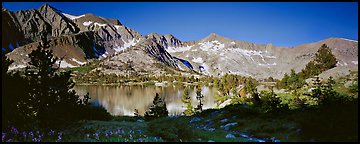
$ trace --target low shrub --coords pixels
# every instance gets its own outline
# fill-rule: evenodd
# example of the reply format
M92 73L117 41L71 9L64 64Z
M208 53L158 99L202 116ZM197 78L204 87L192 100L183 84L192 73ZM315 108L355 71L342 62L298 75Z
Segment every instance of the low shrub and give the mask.
M178 141L183 140L181 141L191 140L194 136L193 137L194 133L193 130L189 125L186 120L185 120L181 118L160 118L152 121L148 123L148 126L147 131L149 135L154 136L159 136L163 139L167 141Z

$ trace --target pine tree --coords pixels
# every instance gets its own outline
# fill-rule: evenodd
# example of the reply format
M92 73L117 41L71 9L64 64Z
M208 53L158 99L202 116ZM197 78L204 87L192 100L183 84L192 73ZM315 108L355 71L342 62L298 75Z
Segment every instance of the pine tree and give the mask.
M321 81L319 77L315 77L314 81L313 79L314 83L313 82L314 86L314 89L312 91L311 96L315 98L319 98L321 102L322 98L323 100L322 89L322 85Z
M201 88L197 88L196 95L197 93L196 99L198 100L198 104L196 108L195 109L196 112L202 112L202 108L203 104L202 101L203 103L203 97L204 97L201 92Z
M83 115L81 114L85 108L89 103L87 98L83 100L79 98L79 97L73 89L74 84L70 77L71 71L63 72L58 72L59 67L56 63L58 59L52 55L52 51L48 49L49 45L45 36L44 36L37 49L33 51L29 54L30 61L28 66L26 67L25 74L28 79L28 89L27 98L23 102L19 104L20 109L30 117L39 121L41 127L59 127L81 119Z
M183 96L182 101L185 105L186 110L183 112L185 115L189 116L194 114L194 108L192 107L191 98L189 94L189 90L190 89L186 88L185 87Z
M316 65L320 65L319 70L320 68L320 72L322 72L332 68L336 66L337 61L335 57L332 53L330 48L325 44L323 44L319 49L316 54L314 61Z
M145 120L154 120L152 119L168 116L168 112L167 110L165 101L160 97L158 93L156 93L156 95L153 101L153 104L148 111L145 112L144 116Z
M288 86L290 76L289 78L289 76L286 72L281 80L277 82L276 86L279 88L286 88L284 87Z
M9 127L7 126L15 126L19 128L24 128L26 125L32 121L28 119L26 119L26 115L24 115L19 111L18 106L20 102L24 99L26 99L25 95L27 88L26 84L26 80L20 75L19 71L14 72L8 72L9 65L10 66L13 62L14 61L8 59L5 55L5 53L2 53L2 126L3 130L7 128Z
M245 86L245 88L246 92L250 93L253 98L253 103L256 105L261 103L259 96L259 92L258 94L256 86L251 80L247 80Z
M318 75L324 71L336 67L337 62L336 58L332 53L330 48L325 44L323 44L318 50L315 56L314 60L310 61L301 72L300 75L301 78L306 79L310 77Z

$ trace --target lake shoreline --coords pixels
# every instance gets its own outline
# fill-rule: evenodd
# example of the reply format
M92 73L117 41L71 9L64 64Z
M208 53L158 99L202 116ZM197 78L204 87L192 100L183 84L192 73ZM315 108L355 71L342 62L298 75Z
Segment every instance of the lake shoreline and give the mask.
M185 110L183 106L185 105L181 100L183 96L183 92L186 87L181 84L177 85L173 83L156 83L153 85L147 85L147 86L136 84L127 85L121 84L89 84L75 85L73 89L80 95L85 95L89 93L91 99L96 105L103 106L112 115L119 115L134 116L135 109L139 110L138 114L143 114L152 102L156 94L162 97L164 97L167 104L167 108L170 114L176 114L181 113ZM201 90L203 95L205 96L205 100L203 108L204 109L217 107L216 102L215 96L217 93L216 87L201 86ZM196 91L197 87L193 86L190 86L190 95L192 98L192 105L196 106L198 104L198 100L196 98Z
M145 82L135 82L117 83L76 83L75 81L75 85L84 86L125 86L123 85L128 86L161 86L159 87L164 86L174 85L191 86L212 86L212 83L206 84L208 85L196 82L191 83L183 82L166 82L168 81L158 82L147 81Z

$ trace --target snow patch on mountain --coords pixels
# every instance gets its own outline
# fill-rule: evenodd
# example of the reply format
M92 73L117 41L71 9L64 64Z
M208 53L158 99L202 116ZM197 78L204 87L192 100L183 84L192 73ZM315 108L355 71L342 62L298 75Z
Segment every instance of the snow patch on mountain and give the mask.
M235 48L235 49L232 50L235 51L236 51L245 56L250 57L254 55L257 55L262 56L262 52L260 51L247 50L239 48Z
M95 22L94 25L97 26L101 27L106 26L107 26L107 24L103 24Z
M116 44L117 47L116 47L113 49L117 52L115 53L122 51L123 51L128 48L137 44L140 40L141 39L137 40L133 39L131 41L125 42L122 38L122 40L124 43L125 44L121 47Z
M8 68L8 70L12 70L21 68L25 68L27 66L23 65L14 65L16 66L12 66Z
M266 56L264 57L271 58L276 58L276 56Z
M187 46L185 47L167 47L167 51L168 53L183 52L188 51L194 46Z
M114 25L115 28L118 29L122 26L119 25Z
M358 61L352 61L353 64L358 65Z
M347 39L343 38L341 38L341 39L354 42L358 42L359 41Z
M69 68L76 67L68 63L64 60L62 60L60 64L60 68L62 68L71 67ZM59 61L55 62L58 63L59 63Z
M203 42L197 43L200 45L200 49L204 51L216 51L224 48L225 46L225 45L216 40L209 42Z
M64 13L62 13L64 16L72 20L80 18L86 16L84 15L76 16Z
M131 41L125 42L124 43L124 48L126 48L136 45L140 40L141 39L137 40L133 39ZM123 41L124 41L124 40L123 39Z
M199 67L200 71L201 72L205 74L210 75L209 68L209 67L206 63L202 63Z
M197 57L199 58L194 58L192 61L196 63L203 63L203 61L201 57Z
M234 74L246 76L251 76L251 75L245 72L239 71L233 71L229 70L229 73ZM223 73L222 75L224 75Z
M277 63L275 62L271 64L265 63L267 64L264 64L258 63L259 66L263 66L265 67L268 66L266 67L273 66L277 65Z
M90 21L86 21L88 22L83 22L84 27L85 26L88 26L94 22Z
M79 64L79 65L83 65L87 63L85 62L81 62L74 58L71 59L71 60Z
M109 54L110 53L106 52L100 56L103 58L106 58Z

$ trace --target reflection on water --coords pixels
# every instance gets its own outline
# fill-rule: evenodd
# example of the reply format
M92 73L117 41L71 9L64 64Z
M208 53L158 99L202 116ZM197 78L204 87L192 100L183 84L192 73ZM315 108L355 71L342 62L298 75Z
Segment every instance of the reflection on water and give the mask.
M88 91L91 98L91 102L97 103L101 105L107 109L107 111L113 115L121 115L134 116L134 109L138 109L140 115L143 115L147 109L151 106L156 93L159 93L160 96L165 98L168 110L170 115L181 114L185 110L184 105L181 100L183 93L184 87L176 86L161 87L151 86L114 86L92 85L78 85L73 88L80 95L85 95ZM203 86L202 89L202 93L204 96L203 109L214 108L216 105L214 97L216 93L216 89ZM196 107L198 102L196 98L195 88L190 90L190 94L192 98L192 103L193 107Z

